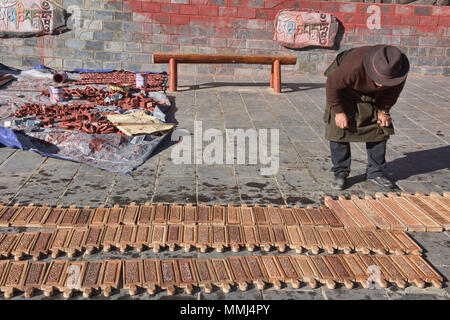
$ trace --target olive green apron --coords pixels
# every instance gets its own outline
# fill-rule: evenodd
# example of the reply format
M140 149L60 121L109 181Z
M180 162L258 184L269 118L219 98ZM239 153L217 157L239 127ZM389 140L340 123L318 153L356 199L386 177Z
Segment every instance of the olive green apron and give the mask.
M394 129L392 124L388 127L382 127L377 123L378 119L377 111L375 105L376 99L356 91L349 88L345 93L345 98L344 109L346 114L349 119L348 128L344 129L337 127L335 120L335 114L329 105L325 107L324 120L326 126L325 139L338 142L379 142L389 139L389 136L394 134ZM340 65L343 59L352 49L339 53L333 62L323 74L328 77Z

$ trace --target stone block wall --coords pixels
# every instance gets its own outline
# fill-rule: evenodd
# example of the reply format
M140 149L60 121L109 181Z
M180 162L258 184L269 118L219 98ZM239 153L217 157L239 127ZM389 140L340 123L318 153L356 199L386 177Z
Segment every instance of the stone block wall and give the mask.
M35 38L24 38L0 39L0 62L10 66L24 68L42 64L59 69L71 70L76 68L144 70L157 71L168 70L168 65L152 65L152 52L261 54L290 54L298 56L297 66L287 66L282 69L305 73L322 73L339 51L352 47L382 43L395 45L408 55L412 66L411 74L450 75L450 7L352 2L270 0L169 0L155 1L133 0L58 0L54 1L72 13L68 25L71 31L60 35ZM277 13L286 8L321 10L335 15L341 24L337 39L339 44L332 48L307 48L294 50L283 47L273 40L274 20ZM248 65L180 65L180 72L237 75L250 72L256 75L260 73L266 75L268 66ZM376 25L376 20L373 15L378 9L380 13L380 24ZM376 27L370 30L368 24Z

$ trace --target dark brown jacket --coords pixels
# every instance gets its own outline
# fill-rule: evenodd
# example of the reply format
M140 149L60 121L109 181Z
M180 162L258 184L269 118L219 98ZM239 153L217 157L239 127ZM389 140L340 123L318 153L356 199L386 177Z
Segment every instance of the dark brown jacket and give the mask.
M367 75L363 63L363 58L370 46L355 48L346 55L342 62L338 67L328 78L326 84L326 90L327 104L331 106L332 110L336 113L345 112L345 103L348 98L348 93L349 89L353 90L371 97L375 99L375 106L379 109L387 111L396 103L399 95L403 89L405 82L393 87L376 87L373 81Z

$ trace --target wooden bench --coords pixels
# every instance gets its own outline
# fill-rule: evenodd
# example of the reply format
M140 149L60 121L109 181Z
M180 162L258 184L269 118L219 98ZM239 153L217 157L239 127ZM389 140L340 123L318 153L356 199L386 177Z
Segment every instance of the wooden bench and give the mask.
M153 63L169 63L169 91L177 91L177 66L179 63L202 64L232 64L236 63L241 64L257 64L272 65L271 74L270 87L273 88L275 93L281 93L281 65L295 65L297 60L297 56L254 55L217 54L190 54L168 53L153 53Z

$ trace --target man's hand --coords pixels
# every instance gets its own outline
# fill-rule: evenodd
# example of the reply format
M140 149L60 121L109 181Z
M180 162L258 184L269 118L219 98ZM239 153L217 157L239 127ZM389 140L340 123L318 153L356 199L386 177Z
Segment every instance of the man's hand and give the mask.
M392 124L392 120L389 114L388 114L378 111L378 124L379 124L384 127L388 127Z
M341 128L342 129L348 128L348 118L345 113L337 113L335 116L335 120L337 127Z

